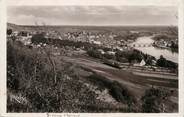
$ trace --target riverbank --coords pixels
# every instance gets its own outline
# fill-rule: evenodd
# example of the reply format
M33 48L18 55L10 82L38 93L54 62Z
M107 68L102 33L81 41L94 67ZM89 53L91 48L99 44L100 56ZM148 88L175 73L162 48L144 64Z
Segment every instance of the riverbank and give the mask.
M178 53L178 36L177 35L179 34L171 34L173 35L169 34L157 34L159 35L154 35L152 39L154 40L153 46L154 45L156 47L157 47L170 50L170 51Z
M162 54L165 59L166 57L166 59L176 63L178 63L178 53L173 53L172 51L165 49L163 49L151 46L149 47L144 46L146 47L133 47L136 49L141 51L146 54L149 54L153 56L158 59L159 59ZM136 41L132 43L132 45L135 44L145 44L143 43L148 44L152 44L154 43L153 36L145 36L143 37L139 37Z
M153 46L154 47L162 49L166 49L172 52L173 53L177 53L178 55L178 48L172 48L165 46L161 46L156 44L152 44Z

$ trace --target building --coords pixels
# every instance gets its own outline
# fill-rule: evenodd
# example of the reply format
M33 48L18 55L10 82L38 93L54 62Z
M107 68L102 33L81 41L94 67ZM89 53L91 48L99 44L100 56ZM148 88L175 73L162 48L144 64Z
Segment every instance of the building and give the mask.
M115 52L111 51L107 51L107 54L111 55L115 55Z
M98 50L101 54L105 54L105 53L102 49L98 49Z
M136 62L134 62L133 66L145 66L146 64L146 63L143 58L140 63Z
M143 66L147 64L146 63L142 58L142 60L139 65L139 66Z

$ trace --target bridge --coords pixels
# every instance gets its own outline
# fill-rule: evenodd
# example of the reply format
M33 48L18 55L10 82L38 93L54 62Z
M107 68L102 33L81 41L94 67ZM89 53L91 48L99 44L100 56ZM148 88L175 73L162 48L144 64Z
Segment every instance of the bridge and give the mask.
M132 47L152 47L153 44L151 43L152 44L148 43L137 43L135 44L130 44L127 46Z

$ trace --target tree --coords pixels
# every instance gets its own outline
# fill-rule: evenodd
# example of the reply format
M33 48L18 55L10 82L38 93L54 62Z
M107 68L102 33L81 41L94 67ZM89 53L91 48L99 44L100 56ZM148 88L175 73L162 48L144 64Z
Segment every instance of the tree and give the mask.
M177 26L170 26L169 25L168 30L170 34L175 36L178 37L178 30Z
M171 41L171 48L174 49L178 49L178 44L175 44L174 41Z
M167 65L167 61L163 56L162 54L159 59L157 61L157 65L161 67L166 67Z
M167 97L168 96L168 92L166 92L165 90L158 88L160 89L156 88L153 88L153 87L151 88L146 90L144 95L141 99L143 103L142 106L142 111L148 113L154 113L163 112L164 110L164 109L161 105L165 104L164 103L164 97Z
M13 31L11 30L13 29L7 29L7 35L11 35Z
M157 60L157 66L169 68L176 69L178 68L178 64L168 60L161 55L160 57L161 58Z
M31 42L35 44L43 43L47 43L47 42L46 38L45 38L43 33L41 33L33 35L32 39L31 37Z

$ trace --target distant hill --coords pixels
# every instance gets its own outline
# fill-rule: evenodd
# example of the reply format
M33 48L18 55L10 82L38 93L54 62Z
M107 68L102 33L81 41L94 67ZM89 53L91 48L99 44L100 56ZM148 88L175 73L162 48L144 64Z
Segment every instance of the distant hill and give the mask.
M16 25L11 23L7 23L7 28L12 28L16 27Z
M15 31L31 31L40 30L38 31L43 30L43 31L46 30L52 30L60 32L73 32L85 30L86 31L94 32L98 32L103 34L105 32L114 32L119 34L119 33L121 34L126 32L127 31L142 31L159 32L166 31L168 30L168 26L69 26L61 25L63 26L58 25L58 26L51 25L43 26L27 25L18 25L11 23L7 23L7 28L9 28L13 30L13 31L17 30Z
M11 23L7 23L7 29L12 29L13 31L16 30L21 30L21 26Z
M37 27L33 26L19 25L11 23L7 23L7 27L8 29L12 29L13 31L17 30L15 31L31 31L35 30L35 28Z

